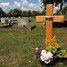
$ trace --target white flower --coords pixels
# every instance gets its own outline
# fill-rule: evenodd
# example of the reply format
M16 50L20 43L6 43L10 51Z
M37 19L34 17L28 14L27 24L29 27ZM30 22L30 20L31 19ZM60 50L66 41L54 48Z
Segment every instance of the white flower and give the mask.
M45 51L47 50L42 50L41 53L40 59L46 63L47 64L50 62L53 57L53 54L50 52Z
M49 52L46 54L50 57L48 58L53 58L53 54L50 52Z
M42 50L41 53L41 55L46 54L46 50Z
M37 46L36 51L40 49L38 48Z

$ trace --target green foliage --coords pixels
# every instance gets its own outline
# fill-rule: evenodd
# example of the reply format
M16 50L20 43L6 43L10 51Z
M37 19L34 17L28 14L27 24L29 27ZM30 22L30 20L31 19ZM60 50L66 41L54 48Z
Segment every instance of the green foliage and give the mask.
M36 11L32 11L32 16L34 16L38 15L38 12Z
M18 17L22 15L22 10L17 9L13 9L15 10L12 10L8 13L8 17Z
M32 10L34 11L28 10L30 11L23 11L19 9L16 9L10 10L10 12L6 14L0 7L0 17L28 17L33 16L40 15L44 14L44 12L36 11Z
M31 15L31 11L29 9L28 14L29 18Z
M22 16L24 17L28 17L28 12L27 11L23 11Z
M60 58L67 58L67 51L62 49L58 50L58 48L51 46L50 46L46 48L46 50L51 52L55 55Z
M60 15L60 11L58 9L56 13L54 14L59 15Z
M41 0L42 2L43 4L44 2L44 6L46 4L46 0Z
M8 17L28 17L32 16L41 15L43 13L39 11L29 11L31 10L27 11L23 11L19 9L13 9L15 10L11 10L8 14L7 13Z
M60 5L60 9L62 9L63 3L67 3L65 2L67 2L67 0L64 0L65 1L63 2L63 0L42 0L40 1L45 5L42 7L45 7L46 4L55 4L56 7L59 3ZM46 8L44 8L44 9L45 9Z
M67 15L67 6L62 9L62 13L63 15Z
M58 43L57 42L55 35L52 39L52 43L51 41L46 41L47 48L48 47L50 46L51 47L59 48L60 47Z
M54 55L57 51L57 49L56 48L52 46L49 46L45 49L48 51L52 52Z
M62 0L40 0L43 2L41 3L47 4L51 4L58 3L62 3L64 1ZM67 0L64 0L65 4Z
M56 55L60 58L67 58L67 51L60 48L58 44L57 46L57 42L55 36L54 36L52 40L53 40L51 44L51 42L47 43L47 46L49 43L49 46L46 47L46 51L47 50L51 52L55 55ZM51 45L52 45L52 46L51 47ZM59 50L58 51L58 49L59 49Z
M0 17L6 17L6 13L0 8Z
M58 57L63 58L67 58L67 51L65 50L63 50L61 49L58 54Z
M58 46L57 42L55 35L52 40L52 42L49 42L45 44L49 46L46 47L46 51L47 50L53 53L54 54L56 54L57 50L58 47L59 49L59 44Z
M67 16L67 6L66 6L62 9L61 14ZM58 11L54 14L59 15L60 15L60 10L57 10Z

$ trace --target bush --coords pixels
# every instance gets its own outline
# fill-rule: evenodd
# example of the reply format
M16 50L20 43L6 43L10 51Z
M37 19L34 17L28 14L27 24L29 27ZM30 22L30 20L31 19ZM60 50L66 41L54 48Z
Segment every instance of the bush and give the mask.
M62 13L63 15L67 15L67 6L62 9Z

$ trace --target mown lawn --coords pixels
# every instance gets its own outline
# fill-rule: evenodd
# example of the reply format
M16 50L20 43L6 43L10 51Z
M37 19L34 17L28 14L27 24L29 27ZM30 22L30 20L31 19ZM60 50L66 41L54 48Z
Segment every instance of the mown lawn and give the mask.
M0 30L0 67L42 67L40 62L39 61L39 60L34 59L35 53L35 48L38 47L42 49L45 47L45 28L41 27L36 27L35 29L31 31L27 30ZM54 28L53 34L57 36L56 37L58 41L62 47L63 49L67 49L67 28ZM56 64L53 66L50 67L67 67L67 65L66 61L61 62L60 60L60 62Z

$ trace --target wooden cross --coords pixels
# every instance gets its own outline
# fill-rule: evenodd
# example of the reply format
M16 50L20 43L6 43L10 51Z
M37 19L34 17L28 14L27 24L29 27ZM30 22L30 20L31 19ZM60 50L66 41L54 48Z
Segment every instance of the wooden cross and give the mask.
M47 4L46 7L46 16L36 16L36 21L39 22L45 22L46 20L46 41L50 41L51 43L52 39L52 32L53 28L52 27L52 23L54 22L58 23L59 22L64 22L64 16L62 15L57 15L59 16L55 15L53 17L53 5L51 4Z

